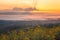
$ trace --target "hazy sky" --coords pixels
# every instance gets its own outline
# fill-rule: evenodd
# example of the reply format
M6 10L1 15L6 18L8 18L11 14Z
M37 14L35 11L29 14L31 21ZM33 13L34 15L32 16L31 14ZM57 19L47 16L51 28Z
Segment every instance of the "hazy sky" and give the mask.
M49 10L47 11L51 10L55 10L60 11L60 0L40 0L34 0L34 3L33 0L0 0L0 10L9 9L14 8L12 7L16 7L25 8L34 7L34 5L35 1L37 2L36 8L40 10Z

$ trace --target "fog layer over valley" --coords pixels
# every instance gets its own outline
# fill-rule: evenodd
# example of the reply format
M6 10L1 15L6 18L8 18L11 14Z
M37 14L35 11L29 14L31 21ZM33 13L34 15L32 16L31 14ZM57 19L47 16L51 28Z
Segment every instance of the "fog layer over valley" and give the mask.
M25 21L30 20L47 20L50 19L48 20L54 19L55 20L60 19L60 14L58 13L52 14L54 13L50 13L38 12L31 12L27 11L29 12L0 12L0 20L25 20L23 21L27 20Z

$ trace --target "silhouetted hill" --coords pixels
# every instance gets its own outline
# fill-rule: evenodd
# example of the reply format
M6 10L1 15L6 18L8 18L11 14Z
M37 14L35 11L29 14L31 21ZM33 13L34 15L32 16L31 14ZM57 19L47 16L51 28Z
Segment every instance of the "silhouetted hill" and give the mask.
M17 29L28 28L29 26L29 28L37 26L42 26L50 28L51 27L55 26L60 25L60 20L39 20L27 21L23 21L11 20L0 20L0 32L3 32L12 30Z

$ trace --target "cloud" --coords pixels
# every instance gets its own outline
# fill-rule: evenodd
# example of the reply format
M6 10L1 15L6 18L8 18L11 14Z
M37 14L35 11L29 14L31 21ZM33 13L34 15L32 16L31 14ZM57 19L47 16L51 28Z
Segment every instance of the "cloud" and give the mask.
M34 8L31 7L23 9L23 8L14 7L12 10L15 11L30 11L36 10L38 9Z
M11 10L16 11L22 11L24 9L16 7L15 7Z
M35 8L29 7L31 8L26 8L23 10L28 11L32 11L37 9Z
M32 13L28 11L23 11L25 12L19 11L2 11L4 12L0 12L0 15L32 15Z
M24 9L19 7L13 7L12 9L4 9L4 10L2 10L2 11L33 11L33 10L38 10L36 8L32 8L33 7L25 8ZM1 10L0 11L1 11Z

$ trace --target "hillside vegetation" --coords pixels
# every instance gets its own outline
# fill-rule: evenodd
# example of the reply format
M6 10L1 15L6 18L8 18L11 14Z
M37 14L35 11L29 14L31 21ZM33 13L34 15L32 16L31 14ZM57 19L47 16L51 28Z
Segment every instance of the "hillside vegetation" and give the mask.
M37 27L29 28L29 27L25 29L21 29L13 30L10 31L5 33L5 32L0 34L0 40L60 40L60 26L58 26L50 28L38 26L35 26Z

